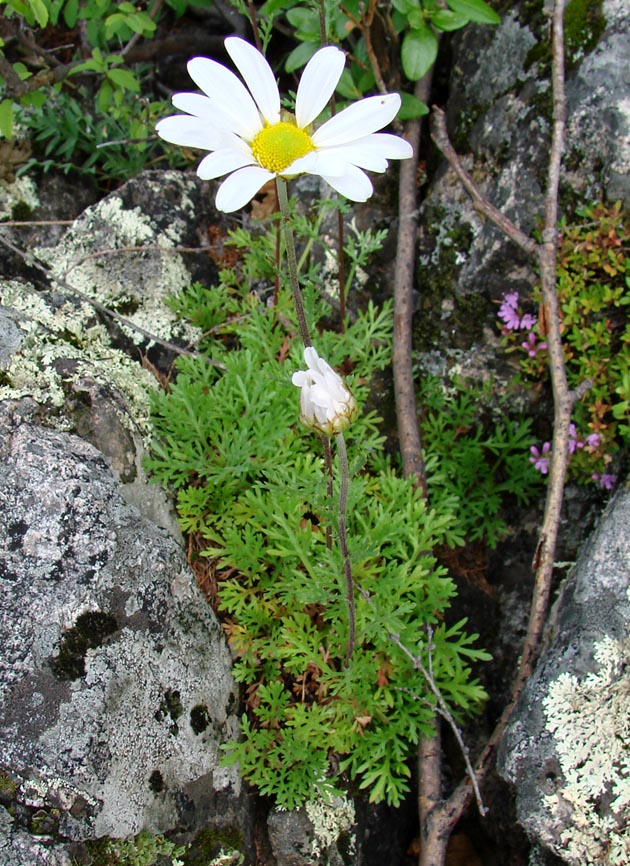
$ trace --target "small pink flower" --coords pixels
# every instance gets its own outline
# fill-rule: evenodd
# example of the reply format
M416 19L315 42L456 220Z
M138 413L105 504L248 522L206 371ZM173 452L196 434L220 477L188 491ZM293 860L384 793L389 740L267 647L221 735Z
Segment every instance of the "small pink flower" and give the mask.
M586 438L584 443L587 447L591 449L595 449L599 446L600 442L600 434L596 433L590 433Z
M576 449L582 449L586 443L579 439L575 425L576 424L571 423L569 429L569 453L572 454L574 453Z
M525 313L521 319L520 324L520 328L531 331L537 322L537 318L533 315L529 313Z
M599 484L602 489L611 490L617 480L617 476L612 474L607 474L605 473L601 475L594 473L591 478L595 481L599 481Z
M504 295L502 304L497 315L504 323L505 330L518 330L520 327L520 318L517 310L518 304L518 293L514 293Z
M534 358L538 352L546 349L548 345L544 342L538 343L536 334L533 331L528 334L528 339L521 344L522 348L528 352L529 357Z
M521 317L518 310L519 304L519 296L518 291L503 295L503 301L498 312L498 316L504 323L504 332L524 329L531 330L537 322L536 317L529 313L527 313Z
M529 458L530 462L534 465L534 468L541 472L544 476L548 473L551 454L551 446L549 442L544 442L541 452L536 446L531 446L530 450L533 456Z

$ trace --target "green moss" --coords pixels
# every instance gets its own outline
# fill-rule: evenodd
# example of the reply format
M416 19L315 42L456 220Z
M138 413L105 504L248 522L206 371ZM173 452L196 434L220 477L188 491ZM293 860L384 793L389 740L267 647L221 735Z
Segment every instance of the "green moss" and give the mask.
M118 624L115 618L109 614L99 611L89 611L80 615L72 628L65 632L60 643L58 655L50 660L50 666L55 676L61 680L76 680L85 674L85 658L88 650L96 648L102 645L106 639L118 629Z
M200 704L193 707L190 713L190 725L195 734L200 734L207 729L210 723L210 715L207 706Z
M159 708L155 714L155 718L159 721L162 721L168 717L172 720L169 729L171 734L176 735L179 733L179 726L177 721L184 712L184 708L180 698L179 690L167 689L161 702Z
M569 0L565 8L564 19L565 63L567 70L576 67L583 58L595 49L605 29L606 22L602 9L602 0ZM536 32L538 40L528 54L524 68L529 69L535 62L540 66L539 74L549 78L551 66L551 48L549 38L548 18L542 14L542 6L535 0L530 4L524 6L540 7L540 13L534 13L531 21L527 22L531 29Z
M33 213L33 209L27 202L20 200L13 205L11 215L14 220L23 220L23 221L31 219Z
M100 839L87 842L86 847L90 859L85 862L93 866L153 866L158 863L162 866L182 861L177 859L184 853L185 849L172 843L163 836L155 836L147 831L142 831L138 836L124 840L110 839Z
M219 829L212 827L206 827L197 834L183 858L184 866L208 866L223 852L228 851L241 852L243 843L242 834L236 828L228 827Z
M11 801L15 796L18 790L18 784L10 776L7 771L0 770L0 802L6 803Z
M450 311L448 327L457 348L467 348L481 336L488 309L487 301L477 293L464 297L455 294L455 287L463 257L469 251L474 238L472 226L466 222L454 222L452 214L441 207L433 207L427 213L425 222L431 254L425 258L425 266L418 269L420 314L416 317L414 346L423 352L444 345L444 328L443 315L445 302L450 302Z
M56 836L58 832L61 813L59 809L40 809L32 815L30 822L30 832L34 835Z
M485 104L468 102L458 116L456 126L452 136L452 142L456 151L460 153L466 153L471 151L471 147L469 141L469 137L472 129L477 121L491 106L487 103Z
M565 57L568 68L577 65L582 57L592 52L597 45L606 25L606 21L602 9L602 0L570 0L565 9L564 19L565 37Z

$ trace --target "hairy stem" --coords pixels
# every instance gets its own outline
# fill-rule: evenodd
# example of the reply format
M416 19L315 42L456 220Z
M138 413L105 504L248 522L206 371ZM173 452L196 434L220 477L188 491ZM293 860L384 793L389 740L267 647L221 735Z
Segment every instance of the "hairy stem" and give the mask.
M355 611L353 577L347 543L346 526L347 503L350 477L347 453L344 436L341 432L335 436L340 466L340 485L338 523L339 537L344 566L344 574L346 583L347 601L349 624L349 634L346 655L346 662L348 662L354 650L355 640Z
M296 312L300 332L305 348L312 345L305 314L301 289L299 283L297 260L293 231L291 226L287 187L286 181L278 177L276 181L277 191L281 215L281 222L283 230L289 275L294 305Z

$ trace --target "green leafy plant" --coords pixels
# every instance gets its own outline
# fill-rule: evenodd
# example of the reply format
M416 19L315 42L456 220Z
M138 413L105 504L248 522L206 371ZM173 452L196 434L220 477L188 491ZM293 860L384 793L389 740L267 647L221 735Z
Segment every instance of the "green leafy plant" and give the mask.
M138 836L125 839L100 839L88 842L87 847L91 858L89 862L95 866L152 866L159 863L167 863L173 866L182 866L183 861L179 858L186 853L186 847L176 845L162 836L156 836L147 831L142 831Z
M242 740L227 745L227 760L238 763L243 777L287 809L350 784L367 789L372 800L398 804L409 788L409 760L421 734L430 732L435 695L414 658L420 659L456 718L477 709L485 694L471 674L471 664L487 657L465 632L465 622L447 623L447 610L455 587L432 553L436 546L461 544L462 538L449 507L451 498L437 496L430 509L412 483L395 476L384 453L377 414L363 411L347 432L352 481L348 506L348 545L356 591L356 638L351 656L347 657L349 623L342 552L329 541L338 519L325 470L325 457L313 435L296 426L298 396L290 375L301 365L288 286L281 285L275 308L264 305L244 276L265 269L267 252L253 236L246 245L242 229L232 239L244 250L239 269L223 268L219 285L205 289L197 285L171 302L179 314L204 328L200 358L182 358L169 392L155 397L155 446L148 467L157 479L175 489L182 528L195 535L217 581L218 609L235 658L234 675L242 684L246 710L241 719ZM334 366L345 369L357 402L365 407L371 377L389 363L392 322L391 307L368 305L340 336L323 326L330 312L313 289L305 289L305 304L310 322L318 322L317 345ZM353 249L360 253L375 242L356 231ZM313 282L318 268L305 262Z
M4 40L0 38L0 58L3 62L0 77L0 137L12 140L17 124L22 130L32 128L38 136L49 130L46 140L48 145L47 156L51 161L68 158L68 146L64 147L50 107L51 100L62 109L67 123L71 112L82 129L83 138L91 140L91 150L103 144L108 136L96 134L107 127L127 144L127 157L134 163L142 163L142 154L152 149L146 140L154 128L156 107L152 105L150 117L147 108L151 101L141 98L143 71L141 67L128 65L126 50L135 40L152 38L161 19L167 14L182 15L190 5L209 5L212 0L167 0L166 5L159 2L139 3L108 0L0 0L0 8L5 20ZM24 62L20 43L27 28L31 46L40 46L37 67ZM111 160L120 176L123 162L107 156L99 160L105 172ZM45 61L61 52L65 61L53 60L41 69L41 60ZM82 37L80 50L77 34L80 28ZM80 113L88 115L84 122L80 123ZM84 82L95 83L95 87L86 87ZM90 55L85 55L85 41Z
M321 44L323 27L328 39L348 48L349 62L338 87L339 95L354 101L384 82L382 70L392 66L390 56L385 57L384 48L372 33L376 26L397 44L401 67L407 80L416 81L432 67L437 57L440 33L459 29L471 22L498 25L500 16L483 0L448 0L446 5L433 0L393 0L392 8L373 2L366 4L353 0L341 5L335 2L301 3L297 0L267 0L259 10L260 19L268 19L283 14L293 30L298 44L287 57L284 67L288 73L303 67ZM411 94L402 91L403 103L399 116L402 120L427 114L428 108ZM401 83L394 78L388 84L389 89L400 89Z
M630 232L627 215L619 203L612 206L597 204L580 209L571 224L565 219L561 222L557 272L557 288L562 320L565 360L569 388L576 389L588 382L585 396L575 404L571 444L572 454L569 469L572 477L581 482L597 481L602 487L611 487L614 477L611 470L616 453L630 444L630 321L628 315L630 304ZM527 313L521 320L527 327L504 329L504 340L510 350L522 353L520 367L531 382L547 382L547 367L544 318ZM539 468L544 472L549 451L540 452ZM536 287L533 298L534 307L540 304L540 290Z
M159 106L137 97L123 103L115 116L108 110L102 110L97 103L91 111L84 107L89 98L82 88L72 94L62 90L54 94L40 109L18 109L18 119L29 127L36 154L19 169L18 174L26 173L36 167L44 171L54 169L67 173L73 171L88 176L95 176L105 184L124 181L138 174L153 161L163 157L165 149L149 138ZM177 150L171 148L166 151L170 164L182 166L185 162Z
M536 499L541 490L540 476L529 462L522 457L535 442L531 418L511 417L508 410L508 397L498 398L493 395L491 382L481 387L456 378L446 387L437 376L427 375L422 380L418 398L424 410L421 425L426 464L427 482L432 496L449 497L458 527L468 542L481 541L493 549L508 530L504 517L507 506L513 503L523 506Z

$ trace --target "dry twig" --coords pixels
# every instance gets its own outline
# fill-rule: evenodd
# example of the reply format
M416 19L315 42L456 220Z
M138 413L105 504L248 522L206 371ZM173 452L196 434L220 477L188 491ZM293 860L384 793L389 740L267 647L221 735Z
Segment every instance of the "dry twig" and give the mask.
M555 0L552 24L552 78L554 98L552 137L545 201L545 224L541 245L528 237L484 197L463 168L447 137L444 115L438 109L434 113L433 137L474 202L475 207L498 226L509 238L538 259L547 327L547 339L554 408L554 427L551 462L544 516L534 569L535 579L528 630L518 671L513 685L511 698L475 766L476 782L481 784L493 765L496 749L514 707L537 660L547 614L568 459L569 428L573 404L588 388L590 383L586 382L573 393L568 389L561 336L556 281L558 190L561 160L564 146L565 114L563 12L564 0ZM468 777L456 789L450 797L432 810L422 828L421 866L443 866L448 838L470 802L474 786Z

